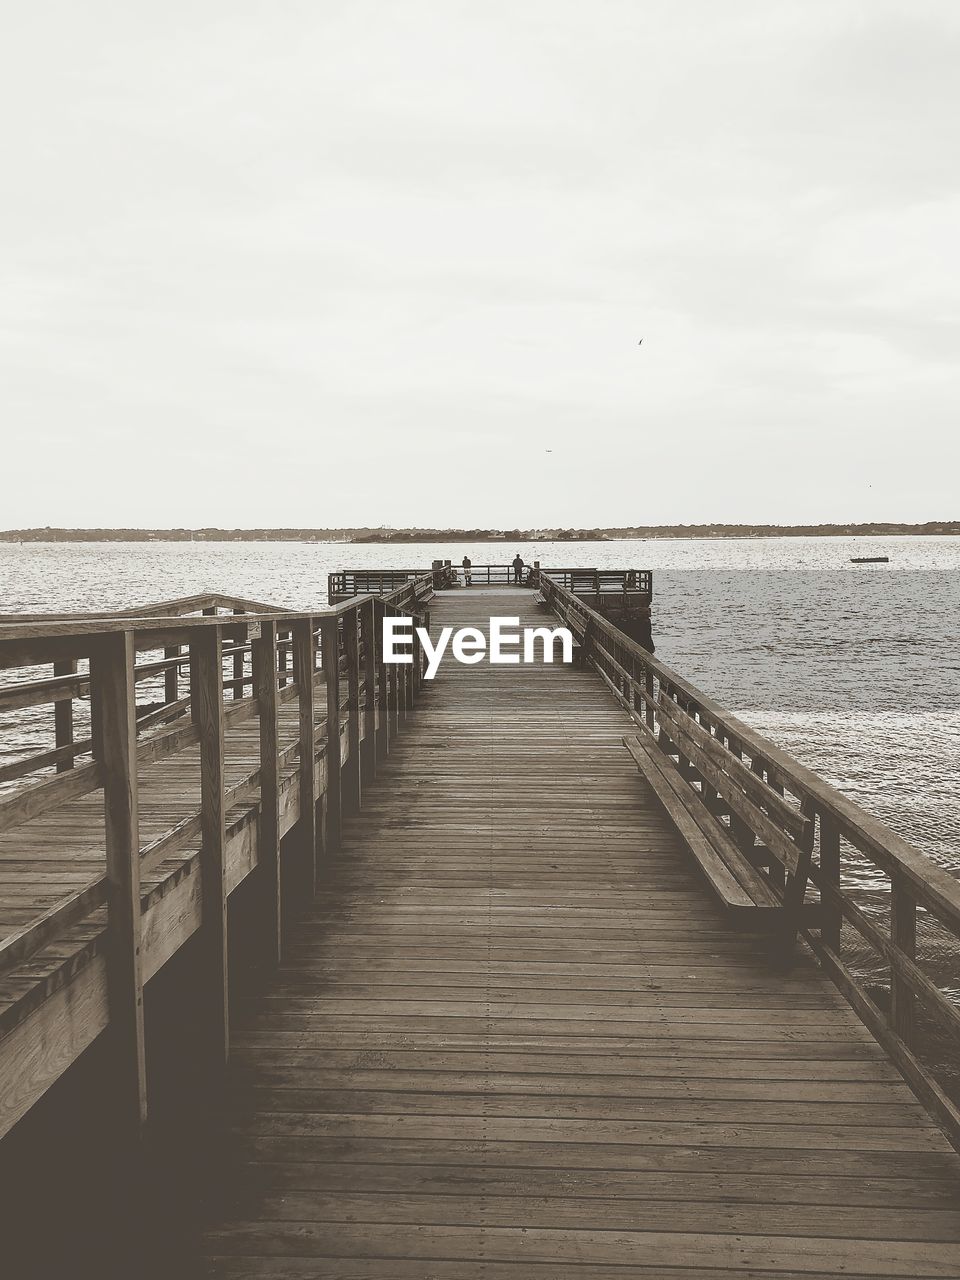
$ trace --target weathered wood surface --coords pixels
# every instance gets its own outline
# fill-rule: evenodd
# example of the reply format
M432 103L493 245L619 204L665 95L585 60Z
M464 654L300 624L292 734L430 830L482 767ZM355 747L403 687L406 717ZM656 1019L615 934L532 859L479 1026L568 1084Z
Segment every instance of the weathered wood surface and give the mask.
M73 925L26 960L0 975L0 1134L1 1138L107 1025L108 993L104 961L107 911L101 907ZM0 833L0 941L10 937L102 875L106 867L103 793L95 791L66 803L17 828ZM201 924L203 915L202 881L216 878L214 850L207 868L200 866L201 825L198 819L194 836L168 856L159 856L141 878L143 981L149 980ZM202 776L200 745L190 743L175 754L138 760L138 815L141 849L166 836L200 809ZM254 787L228 803L223 818L225 829L224 867L225 891L230 893L258 863L258 796ZM223 777L228 794L260 764L260 720L254 716L228 725L224 735ZM280 770L280 827L284 833L299 820L298 761L290 757ZM302 729L295 700L278 707L279 752L288 752ZM317 731L316 790L325 787L326 700L319 686L315 702ZM345 711L341 706L341 736L346 737Z
M384 761L360 812L344 819L341 847L308 918L289 932L287 955L266 991L238 1012L228 1078L227 1182L236 1194L207 1232L201 1249L207 1273L228 1277L375 1277L381 1280L550 1280L639 1276L699 1277L955 1276L960 1274L960 1160L834 986L803 953L788 976L771 972L762 940L730 930L705 890L693 861L620 742L632 723L615 701L598 696L598 675L559 667L462 667L447 661ZM459 593L436 598L433 623L482 625L487 614L538 616L531 593Z

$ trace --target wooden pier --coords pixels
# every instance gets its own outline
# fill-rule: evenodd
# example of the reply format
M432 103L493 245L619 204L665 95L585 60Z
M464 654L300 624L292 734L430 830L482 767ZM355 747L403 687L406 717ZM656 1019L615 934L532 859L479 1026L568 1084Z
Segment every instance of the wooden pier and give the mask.
M350 597L315 615L292 615L221 597L168 603L153 617L3 623L0 648L6 667L58 663L57 685L32 669L0 692L10 710L56 695L59 756L78 765L0 799L0 1130L11 1142L92 1045L109 1036L110 1106L133 1144L150 1146L154 1082L149 1047L150 985L186 956L205 1034L177 1046L220 1102L215 1169L196 1233L184 1233L166 1274L412 1280L685 1277L957 1276L960 1272L960 1125L954 1104L916 1052L919 1020L936 1016L956 1047L960 1016L918 959L916 935L932 921L960 936L960 886L918 852L617 631L563 578L544 571L536 592L499 583L434 594L432 577L413 570L375 596ZM484 631L491 615L572 628L582 651L578 665L464 666L448 661L431 683L413 666L384 665L377 636L384 610ZM891 876L891 913L886 932L848 897L842 871L849 856L868 857ZM877 947L892 967L890 1005L857 981L842 958L841 921ZM750 866L736 886L772 900L750 915L717 891L727 831ZM676 786L666 808L623 742L640 738L640 753L656 746L705 814ZM771 822L775 817L809 863L809 886L792 910ZM92 741L71 742L62 705L89 691L92 696ZM165 681L164 709L136 733L137 679ZM739 762L720 774L675 747L695 753L704 733ZM749 798L755 797L768 847L744 830ZM789 961L780 943L788 926L802 935ZM685 813L699 824L687 841L677 831ZM253 951L259 980L238 981ZM755 780L732 792L741 762ZM182 1161L209 1159L183 1142Z

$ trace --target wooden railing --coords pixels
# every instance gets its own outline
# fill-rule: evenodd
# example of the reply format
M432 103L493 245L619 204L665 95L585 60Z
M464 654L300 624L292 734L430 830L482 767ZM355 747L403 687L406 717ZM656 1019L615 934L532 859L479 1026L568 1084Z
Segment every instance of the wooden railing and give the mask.
M542 574L541 589L551 610L578 636L585 657L640 726L650 735L660 735L657 701L662 691L742 760L802 815L815 822L814 859L811 876L821 901L821 928L805 930L804 936L835 983L960 1149L960 1110L936 1078L935 1068L920 1056L933 1026L947 1047L943 1057L960 1062L960 1007L925 970L918 949L918 933L937 931L956 956L954 977L960 973L960 881L846 796L726 710L713 699L634 642L551 575ZM889 970L889 1000L883 1000L846 962L841 945L842 928L850 928ZM887 883L886 912L876 920L867 915L846 883L856 865L867 866ZM755 850L758 867L777 863ZM718 798L710 795L716 813Z
M539 562L523 566L522 584L536 587L541 572L547 573L559 584L577 593L636 593L652 597L653 577L651 570L629 569L566 568L541 570ZM394 589L413 577L432 574L431 569L390 569L382 570L346 569L328 575L328 598L333 601L362 592L380 593ZM474 564L469 571L469 586L515 585L516 577L512 564L499 563L495 564ZM467 586L466 572L460 564L452 563L434 577L434 585L440 589L445 584Z
M363 569L348 569L328 574L328 598L331 603L359 594L385 594L396 590L413 580L431 578L431 570L427 568L404 569L400 568L383 570Z
M76 739L75 728L81 722L75 702L89 703L90 680L85 661L67 658L53 664L53 676L11 678L11 672L0 667L0 715L46 704L53 707L54 744L26 753L22 758L0 765L0 794L9 783L54 767L58 773L72 769L78 758L91 755L93 742L89 732ZM21 628L29 624L82 623L129 618L143 618L232 615L233 620L224 632L225 689L234 700L242 699L253 684L252 647L248 634L247 617L284 613L283 607L220 594L208 593L108 613L0 615L0 626L9 625ZM187 715L190 708L189 684L184 680L189 668L188 656L181 645L165 645L135 664L134 679L137 685L146 683L156 696L150 704L136 707L137 735ZM396 607L422 612L421 600L430 576L405 581L383 597ZM288 684L293 657L293 639L289 630L280 629L277 644L281 689ZM30 736L40 736L35 725Z
M540 572L548 574L554 582L575 594L608 594L637 593L652 599L653 591L653 575L651 570L631 569L621 570L572 568L568 569L547 569Z
M92 737L75 738L75 701L89 701L90 681L86 664L70 658L53 663L53 676L22 678L24 674L0 670L0 714L53 704L54 745L0 766L0 786L54 766L59 773L73 768L77 758L92 753ZM0 614L0 625L24 627L31 623L54 624L107 619L203 616L258 614L284 612L281 607L211 592L117 611L64 614ZM177 646L169 646L157 655L135 665L134 682L155 684L157 697L150 706L136 708L138 733L184 715L189 709L189 697L180 697L180 678L188 664ZM250 651L243 622L230 626L227 656L231 658L233 679L226 682L235 697L242 697L243 685L252 679L244 674L243 664Z
M343 814L356 808L422 684L423 655L415 635L412 665L383 663L380 622L385 613L402 614L428 626L412 581L381 597L361 596L315 613L276 611L225 597L199 597L158 607L201 609L199 616L139 610L137 615L89 615L0 622L0 672L54 665L53 678L18 680L0 690L0 707L8 713L50 702L57 713L87 692L90 700L90 739L35 753L32 761L73 767L0 798L0 833L8 832L98 789L103 795L104 869L0 942L0 973L11 971L106 906L105 944L109 1016L125 1055L122 1077L130 1117L138 1127L146 1116L141 881L174 856L198 848L202 911L199 927L217 995L212 1011L222 1054L227 1052L226 814L240 806L257 811L257 864L268 905L268 954L280 955L284 928L280 874L281 794L297 787L300 843L311 851L314 886L319 882L323 855L338 846ZM144 844L139 834L139 775L144 765L196 746L200 803ZM259 746L257 764L226 785L225 740L229 729L256 717ZM159 675L168 683L164 709L180 722L158 729L164 717L150 717L151 734L137 737L147 718L137 719L137 680ZM281 740L281 708L297 702L296 730L291 740ZM0 1043L21 1016L15 1005L1 1010ZM159 651L171 656L138 664L137 654ZM327 714L317 715L318 690L324 690ZM59 736L67 716L56 717Z

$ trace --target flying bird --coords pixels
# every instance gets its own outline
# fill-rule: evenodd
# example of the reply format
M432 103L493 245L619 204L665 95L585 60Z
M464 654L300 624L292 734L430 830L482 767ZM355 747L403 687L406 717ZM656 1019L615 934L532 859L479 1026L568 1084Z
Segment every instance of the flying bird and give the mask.
M641 338L638 343L638 347L640 345L642 345L643 339Z

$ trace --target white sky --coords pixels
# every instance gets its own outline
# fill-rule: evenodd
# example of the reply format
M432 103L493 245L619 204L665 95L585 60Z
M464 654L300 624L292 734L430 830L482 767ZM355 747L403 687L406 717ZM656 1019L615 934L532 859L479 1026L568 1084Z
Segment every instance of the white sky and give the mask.
M960 170L960 5L951 0L758 0L496 0L114 3L8 4L0 60L0 404L4 482L0 525L596 525L659 522L958 518Z

